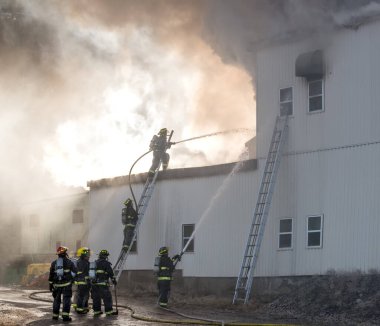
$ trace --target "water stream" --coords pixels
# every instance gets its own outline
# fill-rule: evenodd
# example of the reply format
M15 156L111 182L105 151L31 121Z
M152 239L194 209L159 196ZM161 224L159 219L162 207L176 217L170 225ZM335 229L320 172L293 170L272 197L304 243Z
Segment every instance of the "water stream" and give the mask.
M183 248L181 252L182 253L184 253L189 245L195 234L203 222L215 205L218 199L228 187L235 174L242 168L244 161L238 161L232 170L229 174L225 179L212 198L208 206L205 210L196 224L195 228L193 232Z

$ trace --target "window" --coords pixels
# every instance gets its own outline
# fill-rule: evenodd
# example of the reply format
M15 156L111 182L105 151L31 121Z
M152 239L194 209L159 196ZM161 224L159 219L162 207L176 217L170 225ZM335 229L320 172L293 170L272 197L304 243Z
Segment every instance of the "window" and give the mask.
M186 250L183 252L194 252L194 238L195 237L191 238L195 229L195 225L193 224L183 224L182 227L182 248L186 248L184 247L187 246ZM190 238L192 240L189 242Z
M75 224L79 223L83 223L83 210L81 209L75 209L77 210L73 210L72 215L72 223Z
M322 247L322 235L323 219L323 215L320 215L316 216L308 216L307 219L307 247L315 247L319 248Z
M29 223L30 227L38 227L40 225L39 220L39 216L35 214L33 214L29 216Z
M292 229L293 219L289 218L284 218L286 219L280 219L279 228L279 241L278 243L279 249L291 249L292 247L292 234L293 230Z
M293 115L293 88L291 87L287 87L289 88L284 88L280 89L280 116Z
M314 81L309 81L308 86L309 107L308 108L309 113L323 111L324 109L324 103L323 84L323 80L312 80Z

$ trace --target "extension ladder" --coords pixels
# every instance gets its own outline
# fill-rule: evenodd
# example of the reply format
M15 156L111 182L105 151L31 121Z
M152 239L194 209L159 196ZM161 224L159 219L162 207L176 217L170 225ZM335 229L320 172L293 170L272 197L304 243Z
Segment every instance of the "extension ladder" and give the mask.
M256 205L250 230L241 267L239 275L236 284L233 300L233 304L243 300L246 305L249 299L252 286L254 273L262 240L271 202L283 147L287 135L288 125L288 115L283 117L277 116L274 129L266 162L259 191Z
M116 279L118 281L124 268L125 263L130 252L133 244L136 240L137 235L139 227L147 209L154 190L158 173L162 164L162 158L161 158L158 166L153 177L146 180L137 208L138 215L138 219L135 227L133 236L127 251L122 248L119 256L113 268L114 276ZM170 144L171 136L172 138L173 130L168 139L168 144Z

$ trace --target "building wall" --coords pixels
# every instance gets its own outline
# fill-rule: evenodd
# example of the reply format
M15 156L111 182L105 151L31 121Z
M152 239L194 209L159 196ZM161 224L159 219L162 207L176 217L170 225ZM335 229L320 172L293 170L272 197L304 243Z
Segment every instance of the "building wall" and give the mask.
M258 134L258 157L265 156L276 116L279 112L279 89L293 86L294 115L289 122L290 127L289 150L294 151L311 150L367 142L380 139L380 130L376 124L380 119L380 112L379 108L380 96L378 90L380 86L380 64L378 60L380 52L380 43L378 36L380 29L380 22L376 22L362 26L357 30L342 30L334 34L328 39L311 39L305 42L285 44L268 48L259 52L257 62L257 89L258 122L257 126ZM326 68L325 81L325 111L321 113L307 113L307 83L305 78L295 76L295 61L299 54L319 49L323 50Z
M133 254L128 258L126 270L150 270L159 246L168 245L173 255L181 249L181 225L191 223L199 225L195 238L195 252L185 254L179 268L185 278L221 278L236 277L239 272L257 195L276 116L279 114L279 88L293 86L293 115L289 121L289 137L285 147L255 275L264 277L273 276L292 276L326 274L330 270L344 271L380 269L379 237L380 231L380 202L376 197L380 190L380 129L377 125L380 120L380 64L378 60L380 52L380 22L373 22L354 30L341 30L323 39L316 38L305 41L268 47L258 53L256 82L257 86L257 153L259 169L237 173L224 189L222 185L228 174L197 176L163 180L159 181L139 232L138 254ZM94 187L90 191L91 226L90 245L97 250L104 247L110 249L113 262L119 253L122 241L122 226L120 220L121 204L130 193L127 185ZM324 112L307 113L308 95L307 80L295 76L295 62L299 54L319 49L323 51L326 69L324 80ZM323 215L323 235L321 248L307 248L307 215ZM293 247L287 250L278 250L279 220L284 217L293 218ZM142 183L134 187L141 192ZM220 196L213 200L221 188Z
M54 254L56 250L56 245L58 241L63 245L68 247L71 254L74 254L77 248L77 241L81 240L81 246L87 245L88 229L88 192L66 196L51 198L24 204L20 209L21 225L21 254L26 255L43 255ZM73 210L83 210L83 223L73 223Z
M380 157L380 129L377 124L380 120L380 63L378 59L380 51L380 22L374 22L363 26L356 30L341 30L325 39L311 39L300 43L278 45L264 49L257 55L257 106L258 110L257 137L260 177L264 166L276 116L279 112L279 89L293 86L293 115L289 120L289 136L281 166L257 269L257 275L299 275L324 274L330 269L349 271L358 269L365 271L380 267L379 241L380 225L378 217L380 205L376 197L380 190L380 171L378 165ZM299 54L319 49L323 50L326 66L324 112L307 113L308 97L307 82L305 78L295 77L295 61ZM324 213L323 247L319 249L307 249L306 244L306 216ZM280 217L294 217L294 246L292 250L280 251L275 249Z
M210 276L214 277L235 276L239 270L246 239L255 203L251 195L256 192L257 176L254 171L236 172L234 175L226 174L199 177L195 176L181 179L172 179L158 181L148 208L139 229L138 240L138 253L129 255L126 266L126 270L152 270L154 259L160 246L169 246L171 255L181 252L182 224L197 224L197 229L195 235L195 248L194 253L185 253L181 262L178 266L184 276L205 277ZM91 248L96 251L106 247L111 253L110 261L115 262L120 251L123 237L122 231L121 216L122 203L130 195L128 185L123 186L91 188L90 193L90 208L91 224L89 238ZM143 184L133 185L139 199Z

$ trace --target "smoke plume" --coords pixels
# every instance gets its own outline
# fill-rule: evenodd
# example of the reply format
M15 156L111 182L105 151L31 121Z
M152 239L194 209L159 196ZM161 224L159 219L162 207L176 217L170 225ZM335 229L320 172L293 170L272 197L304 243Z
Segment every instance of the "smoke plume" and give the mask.
M254 52L263 41L270 39L285 40L304 33L326 33L353 18L360 9L363 15L368 15L377 9L378 1L338 0L305 1L295 0L195 0L180 1L172 0L130 0L0 1L0 84L1 170L1 199L27 197L31 194L42 196L50 193L55 184L83 186L90 180L127 174L133 161L147 150L151 137L162 127L175 130L174 141L231 129L242 128L255 129ZM229 162L237 159L246 141L255 134L254 133L228 134L181 144L171 150L171 167L182 167ZM150 164L149 159L136 167L136 172L146 171Z

